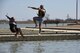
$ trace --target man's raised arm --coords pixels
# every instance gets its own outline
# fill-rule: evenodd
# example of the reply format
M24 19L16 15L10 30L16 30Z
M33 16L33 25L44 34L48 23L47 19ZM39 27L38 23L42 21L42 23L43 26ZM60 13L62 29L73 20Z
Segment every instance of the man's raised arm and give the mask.
M9 20L10 18L10 17L6 15L5 15Z

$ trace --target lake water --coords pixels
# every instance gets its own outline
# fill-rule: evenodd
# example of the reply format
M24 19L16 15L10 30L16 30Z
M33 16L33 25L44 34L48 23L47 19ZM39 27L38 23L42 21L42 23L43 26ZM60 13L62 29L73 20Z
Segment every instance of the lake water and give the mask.
M25 28L26 26L30 27L34 27L36 25L32 24L17 24L17 26L21 28ZM0 24L0 29L3 28L9 28L9 24ZM56 24L47 24L46 28L47 27L54 26L56 26ZM60 23L59 26L63 26L68 24L66 23L67 24ZM41 25L44 27L46 26L43 24Z
M61 41L27 41L13 42L1 42L0 45L0 53L80 53L80 40L65 40Z

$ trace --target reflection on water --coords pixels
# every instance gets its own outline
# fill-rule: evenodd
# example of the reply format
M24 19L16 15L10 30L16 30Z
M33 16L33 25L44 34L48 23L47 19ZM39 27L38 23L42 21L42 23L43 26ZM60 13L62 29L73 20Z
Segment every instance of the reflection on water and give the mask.
M80 53L80 40L66 40L62 41L27 41L13 42L1 42L0 45L0 53Z

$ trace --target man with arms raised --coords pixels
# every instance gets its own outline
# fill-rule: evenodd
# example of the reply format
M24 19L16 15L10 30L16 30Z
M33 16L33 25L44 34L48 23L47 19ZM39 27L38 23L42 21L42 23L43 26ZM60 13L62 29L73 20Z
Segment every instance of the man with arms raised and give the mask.
M39 22L39 33L41 33L41 24L43 20L43 18L45 15L46 10L44 9L43 5L39 5L41 6L39 8L33 7L29 7L27 8L31 8L35 10L38 10L38 14L37 15L39 16L33 17L34 24L35 22L35 27L37 27L38 25L37 24L37 20Z

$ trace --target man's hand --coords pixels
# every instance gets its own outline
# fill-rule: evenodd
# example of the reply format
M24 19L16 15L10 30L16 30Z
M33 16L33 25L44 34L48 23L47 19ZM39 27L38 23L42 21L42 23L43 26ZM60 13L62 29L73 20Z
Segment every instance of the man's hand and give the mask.
M6 17L8 16L6 15L5 15Z
M28 8L31 8L29 5Z

